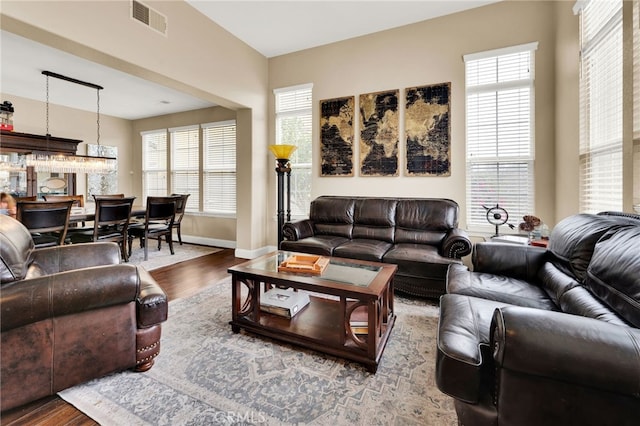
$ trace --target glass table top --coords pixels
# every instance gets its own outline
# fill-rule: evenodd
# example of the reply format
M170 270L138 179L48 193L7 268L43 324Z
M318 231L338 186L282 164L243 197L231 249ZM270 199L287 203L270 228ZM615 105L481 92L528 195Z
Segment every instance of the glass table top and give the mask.
M321 275L313 275L312 277L317 279L343 283L363 287L368 287L382 268L378 266L367 265L355 263L343 262L332 258L326 268ZM247 269L252 269L274 273L278 273L278 265L295 253L290 252L281 251L260 259L257 259L247 265Z

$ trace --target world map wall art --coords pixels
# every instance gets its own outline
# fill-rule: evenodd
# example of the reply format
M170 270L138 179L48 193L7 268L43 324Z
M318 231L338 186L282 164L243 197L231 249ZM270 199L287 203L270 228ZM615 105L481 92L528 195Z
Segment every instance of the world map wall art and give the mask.
M320 138L321 152L321 176L353 176L353 154L354 126L353 120L355 96L345 97L320 101L320 130L321 134Z
M450 176L450 100L451 82L411 88L406 89L405 131L406 135L406 159L407 165L406 172L408 176Z
M399 90L394 90L360 95L359 101L360 119L360 175L365 176L398 176L398 155L399 125L398 106Z

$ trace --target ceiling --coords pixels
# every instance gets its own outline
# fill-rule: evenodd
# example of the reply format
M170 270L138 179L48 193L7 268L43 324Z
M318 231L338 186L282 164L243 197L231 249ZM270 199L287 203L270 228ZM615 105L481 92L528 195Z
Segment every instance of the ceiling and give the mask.
M362 0L340 1L249 1L185 0L192 6L247 44L268 58L417 22L495 2L496 0L465 1L461 0L433 1L380 1ZM137 119L208 107L212 103L75 56L2 30L0 36L1 68L0 91L5 94L41 101L46 101L46 78L41 71L46 70L102 86L100 93L100 113L126 119ZM49 82L49 102L88 111L97 111L97 90L50 77Z

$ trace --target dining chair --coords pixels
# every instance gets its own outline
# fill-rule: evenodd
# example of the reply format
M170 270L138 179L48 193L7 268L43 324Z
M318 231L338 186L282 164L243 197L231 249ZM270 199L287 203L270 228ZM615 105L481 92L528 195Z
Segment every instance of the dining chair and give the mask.
M22 223L30 232L36 248L56 246L64 244L68 230L70 213L73 201L57 201L53 202L41 201L17 201L16 219Z
M146 203L146 213L144 223L133 226L130 230L128 240L129 255L131 255L132 245L133 238L139 237L141 246L144 248L144 260L148 260L148 247L150 239L158 239L158 251L161 247L161 240L163 236L168 244L172 255L174 254L172 232L176 209L176 205L181 197L177 196L157 197L159 196L148 196Z
M110 199L117 198L115 199L125 198L125 194L121 193L119 194L97 194L99 195L93 194L92 197L96 200L100 198L103 199Z
M73 207L84 207L85 203L83 194L78 194L76 195L44 195L43 197L45 201L69 201L69 200L73 201Z
M21 196L19 197L14 197L14 198L16 202L21 201L37 201L37 196Z
M69 235L71 242L75 244L99 241L111 241L116 242L120 245L123 261L128 262L128 253L126 249L126 245L128 238L129 225L133 203L136 197L126 197L122 198L96 198L95 216L93 228L74 229L70 230Z
M190 194L170 194L173 196L180 197L176 203L176 211L175 218L173 226L176 230L178 238L179 244L182 245L181 232L181 222L185 212L188 198L189 198Z
M84 194L78 194L76 195L44 195L43 197L45 201L73 201L72 207L84 208L85 203L84 202ZM72 228L77 227L78 223L70 223L68 226ZM85 221L81 221L81 226L85 226Z

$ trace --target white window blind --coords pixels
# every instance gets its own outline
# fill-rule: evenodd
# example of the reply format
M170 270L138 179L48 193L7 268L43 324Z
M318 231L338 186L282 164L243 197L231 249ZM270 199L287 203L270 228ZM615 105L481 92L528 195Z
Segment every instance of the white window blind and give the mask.
M290 160L292 170L291 175L291 210L293 216L307 216L311 199L312 141L312 84L274 90L275 98L276 122L276 144L296 145L297 147Z
M143 179L143 193L145 200L147 196L162 196L166 195L167 189L167 134L165 129L155 131L145 132L141 134L142 138L142 151L143 163L142 167Z
M623 128L622 105L623 76L622 25L622 0L613 1L589 1L584 4L580 12L581 52L580 87L580 211L590 213L595 213L606 210L622 210L622 136Z
M169 129L171 136L171 159L172 193L186 194L187 193L191 194L186 205L186 211L198 211L200 203L200 185L199 181L200 177L200 151L199 126L190 126L186 127Z
M467 221L469 227L480 229L490 226L486 219L486 208L498 206L505 208L513 219L528 214L535 214L534 203L534 177L533 173L534 151L533 139L534 119L534 53L538 43L528 44L464 56L466 72L466 161Z
M203 137L203 211L208 212L231 214L236 214L236 121L226 121L202 125Z

